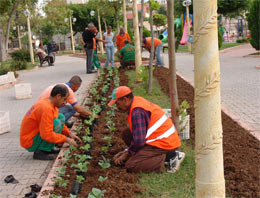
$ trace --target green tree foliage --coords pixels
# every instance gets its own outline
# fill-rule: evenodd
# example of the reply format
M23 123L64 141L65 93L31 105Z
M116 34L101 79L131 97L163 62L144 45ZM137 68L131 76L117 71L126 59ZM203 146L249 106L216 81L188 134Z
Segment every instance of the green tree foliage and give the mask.
M255 0L251 3L250 10L248 17L248 26L251 32L251 36L250 41L251 45L257 50L260 50L260 2L259 0Z
M243 11L248 9L249 1L250 0L218 0L218 13L223 15L225 16L231 13L237 13L238 16L242 11Z
M159 26L165 26L166 24L166 15L160 14L154 14L153 17L153 21L154 25L158 27Z
M166 15L167 13L167 11L164 5L163 6L162 4L158 10L158 14L161 14Z

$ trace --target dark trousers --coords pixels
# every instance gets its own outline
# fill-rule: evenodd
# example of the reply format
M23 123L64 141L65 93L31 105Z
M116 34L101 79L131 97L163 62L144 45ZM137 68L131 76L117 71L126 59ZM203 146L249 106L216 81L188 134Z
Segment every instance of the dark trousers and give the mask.
M132 66L134 69L135 65L135 60L127 61L123 61L121 58L120 63L122 67L123 68L127 68L128 66Z
M86 72L91 72L92 70L92 63L93 53L93 49L89 49L85 48L86 56Z
M147 145L144 146L144 147L140 149L137 153L133 155L127 160L125 164L125 168L130 172L160 172L165 168L165 164L166 154L170 151ZM133 139L132 134L129 129L127 129L122 132L122 138L127 145L130 146L132 139Z

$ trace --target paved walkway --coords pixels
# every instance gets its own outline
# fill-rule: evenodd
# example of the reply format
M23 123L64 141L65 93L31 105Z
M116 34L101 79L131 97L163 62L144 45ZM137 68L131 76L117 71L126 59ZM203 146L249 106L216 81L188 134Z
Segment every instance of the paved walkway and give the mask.
M221 85L221 93L222 105L231 112L237 117L247 124L260 135L260 69L256 69L255 66L260 65L260 58L252 57L243 57L251 53L257 52L251 47L250 43L246 45L243 45L232 48L220 53ZM176 58L177 72L183 76L193 84L194 84L194 58L192 54L186 53L176 53ZM162 57L167 68L168 66L168 54L164 53ZM143 54L147 56L147 52Z
M58 56L54 67L44 67L32 72L28 72L20 73L18 78L20 83L31 83L33 97L32 99L18 100L15 99L15 92L14 87L0 91L0 111L10 111L11 128L11 132L0 135L0 150L1 148L0 157L0 198L20 198L24 197L24 194L30 191L30 185L37 183L39 185L43 184L48 174L52 162L35 160L32 159L32 153L27 152L26 150L20 147L19 140L19 130L22 118L27 111L37 99L42 91L48 86L52 84L66 82L74 75L78 75L82 78L83 82L80 88L76 93L78 100L82 99L87 88L96 77L96 74L86 75L85 60L81 58L76 58L65 56ZM11 174L20 182L17 184L5 184L3 180L6 176Z

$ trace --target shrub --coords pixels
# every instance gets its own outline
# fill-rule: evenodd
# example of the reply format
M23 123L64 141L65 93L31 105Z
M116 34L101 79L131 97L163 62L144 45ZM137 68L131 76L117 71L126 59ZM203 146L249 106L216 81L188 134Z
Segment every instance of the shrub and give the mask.
M151 35L150 31L144 27L143 28L143 37L150 37Z
M260 1L258 0L253 0L251 4L249 13L248 18L248 27L251 32L251 36L250 41L251 45L257 50L260 50L260 12L259 14L260 6Z
M222 33L220 29L218 29L218 44L219 50L221 48L223 39Z
M24 48L22 48L22 49L14 51L15 52L10 53L10 55L14 60L19 61L30 62L30 53L28 49Z
M239 43L247 43L248 41L248 39L244 38L242 39L237 39L236 42Z
M27 65L27 62L19 60L13 59L11 63L10 69L13 71L21 70L26 69Z

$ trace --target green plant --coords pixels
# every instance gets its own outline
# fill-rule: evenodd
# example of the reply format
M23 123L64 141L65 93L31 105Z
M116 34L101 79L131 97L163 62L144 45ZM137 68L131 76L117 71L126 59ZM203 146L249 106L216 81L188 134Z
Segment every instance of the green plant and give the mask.
M64 176L66 171L66 166L64 166L60 168L56 168L56 171L58 171L58 176Z
M87 136L83 136L82 138L85 143L91 143L93 140L93 138L89 136L85 135Z
M101 183L102 183L108 179L108 177L104 177L100 176L99 177L98 181Z
M104 136L104 138L107 142L109 147L110 145L111 147L112 137L108 136Z
M29 62L31 61L30 57L30 53L28 49L24 48L22 48L22 49L14 51L15 52L10 53L10 55L14 60L18 61Z
M110 160L105 158L106 157L102 156L103 160L99 160L98 164L103 168L101 169L106 169L110 167L111 165L110 164Z
M222 45L223 39L222 33L220 29L218 29L218 45L219 49L220 49Z
M86 145L80 147L81 150L85 151L89 151L90 147L91 148L90 144L86 144Z
M87 165L90 163L86 161L87 162L81 162L77 164L73 164L70 166L76 168L74 169L78 169L78 170L74 170L75 172L79 170L80 171L83 172L87 172Z
M179 105L178 110L177 108L179 116L181 117L179 121L179 126L181 126L180 131L183 131L186 127L187 123L186 122L183 126L183 124L185 120L185 118L188 114L187 115L187 110L190 106L186 100L182 101L181 105Z
M77 195L70 194L70 198L77 198Z
M76 147L72 145L70 145L69 149L70 147L70 151L76 151Z
M80 175L76 175L76 182L81 183L86 179L84 177Z
M257 50L260 50L260 12L259 14L260 6L260 1L258 0L254 0L251 2L250 9L248 17L248 27L250 31L251 35L250 42L253 47Z
M102 198L104 194L106 191L107 190L101 190L97 188L92 188L92 193L91 191L88 195L88 198Z
M27 62L26 61L13 59L11 63L10 69L13 70L13 71L26 69L27 65Z
M55 178L54 181L61 187L66 187L69 182L69 180L65 180L65 179L59 176Z
M109 147L107 146L102 146L101 149L102 151L107 152Z
M78 154L75 154L77 159L78 159L79 164L80 163L84 163L86 160L91 159L93 158L89 155L81 154L82 155Z
M246 38L242 38L244 39L237 39L236 42L239 43L248 43L248 39Z
M62 198L62 196L54 194L52 194L51 193L50 198Z

